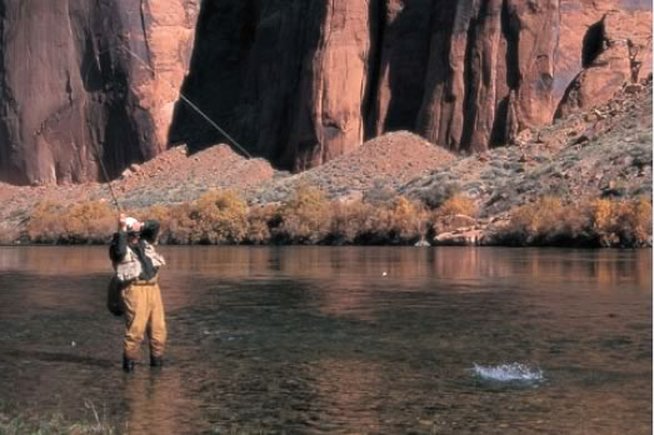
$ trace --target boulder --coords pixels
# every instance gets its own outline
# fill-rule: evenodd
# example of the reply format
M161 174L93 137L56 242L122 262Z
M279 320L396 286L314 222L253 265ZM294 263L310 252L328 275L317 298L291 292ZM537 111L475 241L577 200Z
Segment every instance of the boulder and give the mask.
M652 56L651 10L625 10L613 9L606 11L600 19L586 28L581 49L582 69L567 87L555 114L555 118L566 117L572 113L593 108L607 103L626 83L635 84L644 79L651 73Z

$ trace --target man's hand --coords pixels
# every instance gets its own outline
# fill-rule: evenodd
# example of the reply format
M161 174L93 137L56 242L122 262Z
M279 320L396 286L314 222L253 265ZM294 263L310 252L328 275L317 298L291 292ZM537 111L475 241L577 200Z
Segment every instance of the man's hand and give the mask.
M139 232L143 228L144 224L131 217L127 217L124 213L121 213L119 217L119 227L121 231L128 232Z
M122 212L119 216L119 230L124 232L127 231L127 216L123 213Z

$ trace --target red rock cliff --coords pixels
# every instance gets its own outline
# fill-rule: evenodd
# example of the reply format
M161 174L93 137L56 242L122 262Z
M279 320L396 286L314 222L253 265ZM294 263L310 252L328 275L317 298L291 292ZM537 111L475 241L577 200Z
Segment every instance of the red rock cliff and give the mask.
M453 150L472 151L507 142L522 129L551 122L557 106L559 112L605 101L625 81L635 78L623 73L630 56L624 53L613 55L613 44L595 46L596 63L601 61L603 74L616 75L609 83L596 86L599 79L590 82L577 94L565 90L578 75L592 66L582 59L595 39L593 26L602 21L617 23L603 26L606 42L624 37L617 29L637 29L630 42L641 57L651 52L651 31L651 7L647 1L591 0L387 0L369 1L330 0L325 2L232 0L218 4L206 2L201 13L194 59L185 90L251 150L289 168L299 170L320 164L359 145L362 141L387 131L405 129L417 132L433 142ZM187 141L195 148L217 141L217 137L198 116L183 109L178 112L172 135L175 141ZM603 59L608 56L621 58L607 66Z
M98 148L113 177L127 164L152 157L171 143L187 142L193 150L221 141L222 137L187 105L173 105L188 66L194 31L195 37L189 72L181 89L207 114L255 155L265 156L278 166L299 170L318 165L359 146L365 140L391 130L409 129L444 147L465 152L479 150L508 141L522 129L551 122L558 115L603 102L625 81L636 81L651 71L651 4L644 0L228 0L195 2L191 0L27 0L19 2L0 0L1 31L0 82L0 178L18 183L47 183L85 180L99 177L94 152ZM147 62L152 71L126 52L125 46Z
M0 179L4 181L41 184L71 182L102 178L97 160L102 159L111 177L115 175L127 164L152 157L165 148L174 105L190 56L193 34L199 5L194 0L47 0L0 0ZM127 49L143 59L153 71L144 66Z

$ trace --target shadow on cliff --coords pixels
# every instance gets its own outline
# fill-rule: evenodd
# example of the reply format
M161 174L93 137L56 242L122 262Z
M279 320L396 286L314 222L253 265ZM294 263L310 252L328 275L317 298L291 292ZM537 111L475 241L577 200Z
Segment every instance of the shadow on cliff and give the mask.
M229 131L234 119L233 109L237 106L246 71L248 55L254 36L253 23L240 27L241 14L246 14L253 1L227 0L221 5L213 1L206 0L202 2L195 33L195 41L188 74L181 87L181 92L191 101L209 118L224 129ZM181 99L175 105L172 123L169 132L169 143L173 145L187 143L190 152L198 151L219 142L227 142L227 138L214 129L203 117Z
M366 118L366 139L370 139L386 132L404 130L415 131L425 89L430 50L430 30L434 0L407 0L395 18L389 24L388 17L394 12L389 10L389 5L384 1L371 2L370 10L371 22L371 44L369 86L366 104L363 114ZM388 87L386 97L383 85Z
M435 0L431 2L430 6L425 15L428 17L426 41L428 45L425 60L425 70L422 88L422 96L419 100L419 106L414 118L412 130L425 137L433 143L438 143L439 137L433 135L434 130L438 130L441 119L434 119L434 108L444 102L452 101L452 77L453 73L450 63L451 40L455 25L456 10L457 5L453 2ZM438 93L437 89L442 89L442 96Z
M306 60L311 58L317 47L322 19L324 6L318 7L302 0L261 2L254 0L226 0L220 3L206 0L201 3L189 73L181 88L182 93L213 121L243 146L251 154L268 158L274 165L287 169L292 163L288 159L293 127L301 115L301 87L307 72ZM196 152L221 142L232 144L205 119L185 102L179 100L175 106L172 124L169 133L169 144L187 144L190 152Z
M604 51L605 36L604 18L603 18L589 27L582 41L582 47L580 55L582 60L581 64L582 68L580 72L576 74L571 82L567 86L560 101L557 104L553 117L552 122L564 116L564 110L566 105L570 100L575 98L574 94L578 92L579 82L579 78L586 69L590 68L599 55Z
M519 69L519 22L508 12L506 3L502 5L501 20L502 37L506 42L506 52L505 56L506 74L506 83L509 93L502 98L497 105L495 117L491 131L489 147L495 147L505 145L510 139L512 133L510 108L511 100L511 92L517 92L520 85L521 75Z

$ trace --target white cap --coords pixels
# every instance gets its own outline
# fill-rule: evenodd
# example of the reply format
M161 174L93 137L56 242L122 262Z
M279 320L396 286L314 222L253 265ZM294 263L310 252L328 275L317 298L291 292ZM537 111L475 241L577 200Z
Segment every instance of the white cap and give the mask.
M132 231L134 226L140 222L136 219L132 217L127 217L126 219L125 217L125 222L126 228L128 232Z

